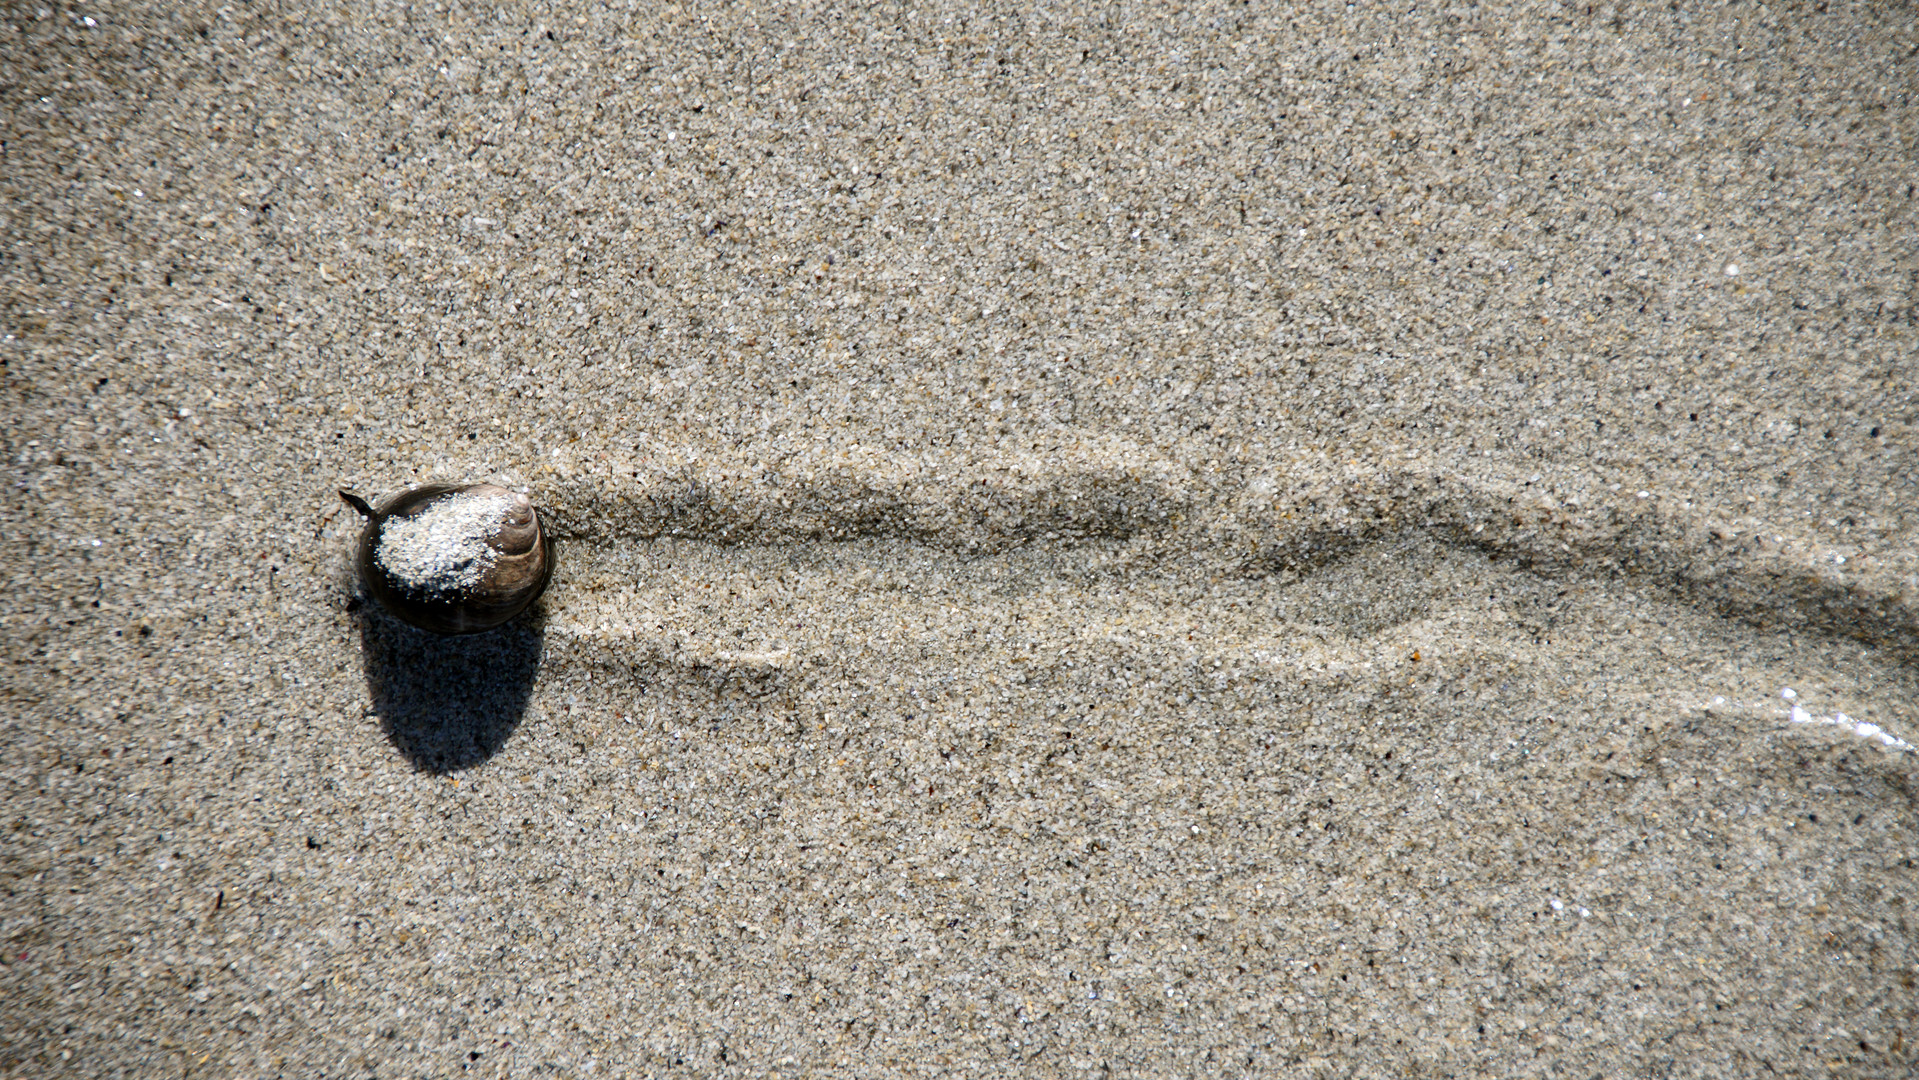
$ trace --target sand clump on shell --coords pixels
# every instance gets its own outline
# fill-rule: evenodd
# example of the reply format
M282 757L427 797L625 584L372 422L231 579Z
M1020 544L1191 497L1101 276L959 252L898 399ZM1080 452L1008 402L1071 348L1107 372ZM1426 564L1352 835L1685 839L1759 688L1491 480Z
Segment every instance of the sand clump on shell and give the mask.
M385 526L375 556L381 568L400 584L428 595L451 595L477 587L500 554L491 543L515 500L508 492L460 492L439 499L417 514L392 520Z

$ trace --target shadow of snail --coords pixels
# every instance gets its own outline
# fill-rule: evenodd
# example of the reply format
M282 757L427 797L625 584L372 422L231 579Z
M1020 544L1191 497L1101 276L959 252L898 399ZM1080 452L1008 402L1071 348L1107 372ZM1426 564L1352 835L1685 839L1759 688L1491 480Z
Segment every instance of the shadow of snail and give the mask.
M527 709L543 651L543 620L538 613L485 634L442 638L403 624L374 605L362 604L357 612L363 665L373 710L387 739L417 769L439 775L478 766L500 751L520 723Z

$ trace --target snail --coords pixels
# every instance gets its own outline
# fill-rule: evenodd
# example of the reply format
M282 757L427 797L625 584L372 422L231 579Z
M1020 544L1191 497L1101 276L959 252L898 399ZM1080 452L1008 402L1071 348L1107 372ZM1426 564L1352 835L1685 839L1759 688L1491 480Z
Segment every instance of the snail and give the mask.
M527 496L493 484L431 484L403 490L375 508L354 494L341 490L341 497L368 521L359 541L355 564L368 592L388 611L415 627L445 635L476 633L503 624L528 607L545 589L553 563L550 543L544 538L536 510Z

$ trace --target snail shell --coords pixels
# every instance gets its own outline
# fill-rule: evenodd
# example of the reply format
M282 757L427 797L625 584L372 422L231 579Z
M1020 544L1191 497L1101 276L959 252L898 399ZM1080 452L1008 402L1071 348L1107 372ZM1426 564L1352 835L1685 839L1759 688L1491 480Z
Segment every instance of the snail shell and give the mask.
M356 566L367 591L388 611L415 627L445 635L475 633L501 625L528 607L545 590L554 560L529 497L493 484L428 484L398 493L375 508L344 490L340 495L368 520L357 548Z

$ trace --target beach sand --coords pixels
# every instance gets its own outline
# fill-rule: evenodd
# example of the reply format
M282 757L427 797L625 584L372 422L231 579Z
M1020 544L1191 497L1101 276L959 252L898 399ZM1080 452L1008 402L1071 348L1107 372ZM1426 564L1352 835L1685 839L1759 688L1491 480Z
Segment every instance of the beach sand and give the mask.
M1919 26L1905 6L1441 9L1278 13L1258 6L864 9L352 4L10 9L1 29L6 528L15 546L0 679L0 1072L14 1076L1322 1075L1909 1076L1919 1055L1919 753L1919 326ZM475 638L429 639L364 603L349 564L360 521L338 497L472 478L530 491L557 545L557 575L532 616Z

